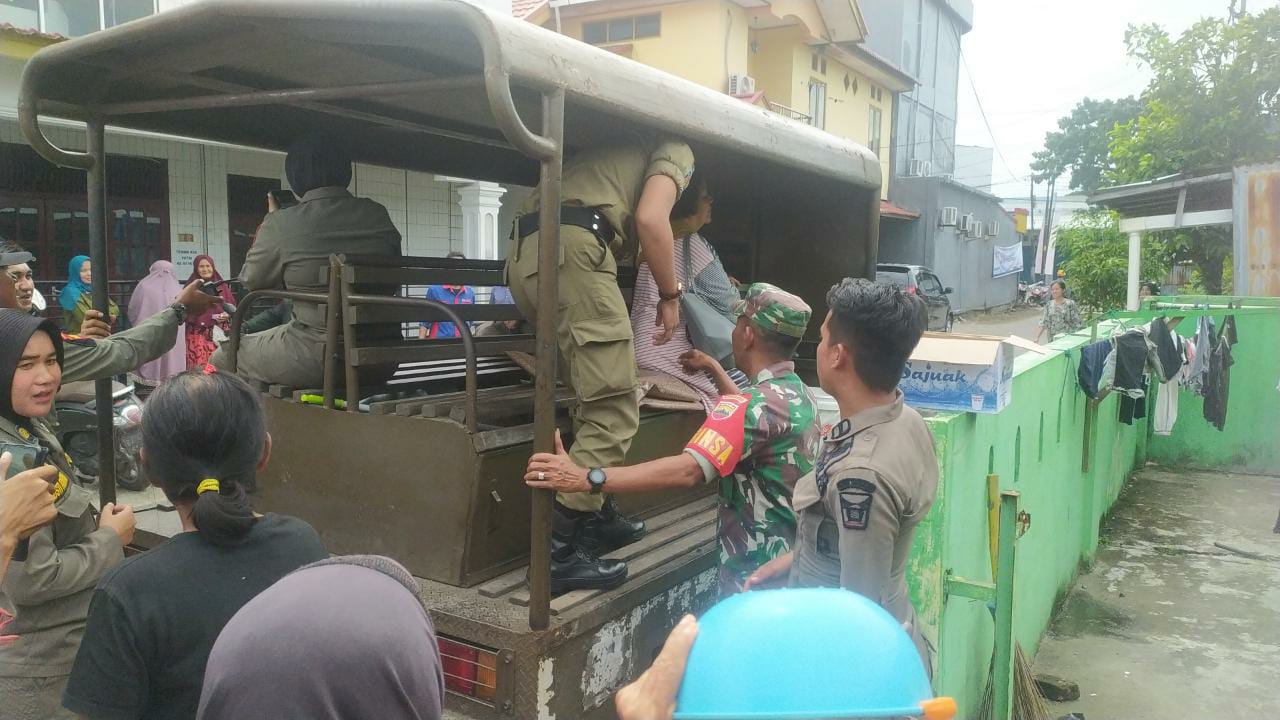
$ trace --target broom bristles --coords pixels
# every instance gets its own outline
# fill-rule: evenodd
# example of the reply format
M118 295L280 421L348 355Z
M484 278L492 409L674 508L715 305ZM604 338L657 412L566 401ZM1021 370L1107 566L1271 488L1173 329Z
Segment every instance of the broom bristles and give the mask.
M1015 644L1014 681L1014 692L1012 712L1013 720L1054 720L1036 684L1030 662L1024 653L1020 644ZM993 717L994 707L993 664L990 670L977 716L978 720L1004 720Z

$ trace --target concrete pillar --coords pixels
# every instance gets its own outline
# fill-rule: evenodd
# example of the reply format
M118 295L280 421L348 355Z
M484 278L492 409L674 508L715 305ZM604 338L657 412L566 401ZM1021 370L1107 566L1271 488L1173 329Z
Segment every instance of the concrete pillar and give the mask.
M478 181L463 186L458 192L463 223L464 252L468 258L481 259L500 259L500 245L503 235L500 231L498 218L501 207L501 197L507 190L494 182Z
M1139 286L1141 274L1141 249L1142 233L1138 231L1129 232L1128 274L1127 287L1127 299L1126 306L1129 311L1137 310L1139 306Z

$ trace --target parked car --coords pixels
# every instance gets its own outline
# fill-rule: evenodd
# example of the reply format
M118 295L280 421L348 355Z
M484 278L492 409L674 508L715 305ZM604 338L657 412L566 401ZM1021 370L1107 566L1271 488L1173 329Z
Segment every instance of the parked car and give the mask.
M928 310L928 330L934 331L951 332L954 320L948 295L953 292L953 288L943 286L936 274L929 268L923 266L882 263L877 265L876 282L894 284L905 289L907 293L919 295L925 302Z

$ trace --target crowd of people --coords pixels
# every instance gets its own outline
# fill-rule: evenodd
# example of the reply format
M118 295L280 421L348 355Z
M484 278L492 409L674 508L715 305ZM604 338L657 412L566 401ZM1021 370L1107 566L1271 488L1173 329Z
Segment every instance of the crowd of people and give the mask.
M9 478L0 487L0 550L9 566L0 584L0 606L15 612L8 631L19 639L0 643L0 718L165 718L269 716L426 718L439 716L444 684L432 623L411 576L391 559L368 556L329 558L315 530L299 519L252 509L257 474L271 461L272 441L259 397L242 378L312 388L322 380L324 309L294 305L275 326L243 338L236 375L215 340L234 299L210 257L201 256L183 287L169 262L157 262L129 305L135 327L111 334L109 318L88 307L74 337L21 305L17 274L0 273L0 322L0 369L10 386L0 390L0 462ZM713 200L686 143L670 141L583 150L564 166L557 342L577 401L571 441L529 458L524 482L531 488L554 491L551 590L614 587L627 578L626 564L601 555L643 537L646 525L620 513L612 495L716 483L719 492L720 595L777 587L839 587L860 593L882 606L908 631L928 669L933 648L918 626L907 592L905 565L916 526L931 508L939 477L930 433L897 388L897 379L927 324L923 303L895 287L848 279L831 288L816 330L814 308L784 288L757 282L740 293L700 231L710 220ZM350 195L351 160L332 139L306 138L289 151L285 168L299 203L267 214L239 277L245 287L316 291L331 252L398 256L401 240L382 205ZM184 531L149 552L124 559L136 523L128 506L95 506L45 421L60 381L108 377L137 370L160 383L148 400L142 422L141 470L176 509ZM637 366L677 377L702 397L707 419L679 454L628 467L623 460L638 427ZM670 717L682 665L698 629L691 618L677 626L655 665L615 700L622 718ZM538 234L536 192L517 222L508 256L508 287L495 289L490 302L514 302L528 322L536 322ZM795 371L793 358L803 337L817 335L818 383L839 405L841 420L823 434L815 398ZM634 259L640 272L630 310L615 281L619 258ZM451 304L473 303L472 288L444 285L427 295ZM29 252L0 244L0 266L11 269L34 261ZM421 327L422 339L454 338L460 328L438 322ZM79 279L73 308L88 294L92 278L86 271ZM723 348L706 339L713 323L722 322ZM686 293L710 310L694 317ZM508 324L475 332L515 332Z

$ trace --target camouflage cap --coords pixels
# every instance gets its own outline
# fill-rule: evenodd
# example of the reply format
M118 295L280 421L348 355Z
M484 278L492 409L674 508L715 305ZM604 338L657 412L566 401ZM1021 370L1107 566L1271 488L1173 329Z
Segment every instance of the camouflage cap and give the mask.
M754 283L747 290L744 298L735 305L733 312L735 318L746 314L755 325L764 329L797 338L803 337L812 314L811 308L799 297L768 283Z

